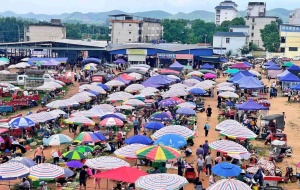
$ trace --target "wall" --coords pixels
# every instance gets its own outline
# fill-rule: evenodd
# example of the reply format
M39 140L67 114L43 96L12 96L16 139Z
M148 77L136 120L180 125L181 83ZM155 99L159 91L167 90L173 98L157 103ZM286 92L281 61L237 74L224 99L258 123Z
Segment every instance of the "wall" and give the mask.
M223 50L222 54L228 52L226 51L232 50L232 53L235 54L240 54L240 53L239 49L243 46L247 44L247 37L229 37L223 36L225 37L218 36L214 36L213 39L213 47L215 52L215 54L217 50L215 49L222 48ZM226 43L226 38L228 38L230 39L229 43ZM223 49L226 48L226 50Z
M281 39L286 39L285 42L280 44L280 51L282 54L283 52L285 56L291 58L295 56L300 56L300 26L291 26L281 25L280 28L280 35ZM293 50L291 49L289 48L293 48ZM280 41L283 42L285 41ZM296 47L296 51L295 49Z
M237 32L241 32L249 34L249 28L230 28L230 32ZM231 30L232 30L233 31L231 31Z
M42 41L53 40L66 39L66 29L65 27L53 26L36 26L32 25L27 28L25 28L25 33L24 31L25 36L24 41Z
M153 40L161 40L162 38L162 27L160 23L155 23L145 22L143 23L142 32L142 42L151 42Z
M262 40L261 39L260 29L262 29L266 26L265 25L269 24L273 21L275 21L278 19L275 17L246 17L245 19L246 23L249 27L249 42L253 42L254 44L258 45L259 48L264 49Z
M134 42L138 42L139 36L139 23L137 22L112 22L111 25L112 25L111 36L111 43L118 44L123 43Z
M294 25L300 25L300 9L296 9L291 13L291 17L289 19L289 24Z
M253 6L248 6L247 11L248 16L256 16L254 17L261 16L265 16L265 13L266 6L264 5L255 5ZM258 15L260 14L264 14L264 15Z

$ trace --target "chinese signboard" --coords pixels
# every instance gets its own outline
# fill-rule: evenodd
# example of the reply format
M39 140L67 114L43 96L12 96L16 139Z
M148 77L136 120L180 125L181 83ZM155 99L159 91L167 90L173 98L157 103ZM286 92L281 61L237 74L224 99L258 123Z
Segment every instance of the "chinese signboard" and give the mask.
M193 54L172 54L158 53L157 56L159 59L193 59Z
M147 50L145 49L127 49L126 52L126 54L131 55L147 55Z
M280 31L283 32L300 32L300 26L295 26L285 25L281 25L280 27Z
M176 54L176 59L193 59L193 54Z

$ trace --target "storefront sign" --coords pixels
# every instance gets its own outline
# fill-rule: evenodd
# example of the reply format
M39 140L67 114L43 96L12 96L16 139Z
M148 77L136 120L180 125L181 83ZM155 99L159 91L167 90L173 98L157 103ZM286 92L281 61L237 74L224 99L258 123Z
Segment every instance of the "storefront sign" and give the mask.
M162 59L175 59L176 57L176 55L174 54L158 53L157 56L157 58Z
M285 25L281 25L280 28L281 32L300 32L300 26L293 26Z
M147 50L145 49L127 49L126 52L126 54L131 55L147 55Z
M193 54L176 54L176 59L186 59L190 60L193 59L194 55L193 57Z

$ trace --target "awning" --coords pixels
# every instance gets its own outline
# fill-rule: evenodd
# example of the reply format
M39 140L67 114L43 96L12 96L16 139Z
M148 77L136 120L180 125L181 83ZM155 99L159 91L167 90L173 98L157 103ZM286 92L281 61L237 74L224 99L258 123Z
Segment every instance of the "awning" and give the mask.
M0 134L4 133L9 132L9 129L5 128L0 128Z
M146 61L146 55L128 55L128 61Z

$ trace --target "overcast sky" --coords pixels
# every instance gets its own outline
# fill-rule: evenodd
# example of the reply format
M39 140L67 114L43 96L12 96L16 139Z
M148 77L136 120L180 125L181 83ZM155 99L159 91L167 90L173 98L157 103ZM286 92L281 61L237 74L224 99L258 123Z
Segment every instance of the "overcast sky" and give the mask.
M134 12L156 10L161 10L173 13L183 12L188 13L197 10L201 10L214 11L214 7L219 4L220 0L3 0L0 7L0 12L8 11L12 11L18 13L29 13L27 12L50 14L55 14L75 12L81 12L85 13L90 12L103 12L113 10L121 10L127 12ZM283 8L291 10L296 8L300 6L299 0L266 0L263 2L267 2L267 10L275 8ZM248 0L234 0L239 5L238 10L245 10L248 2Z

